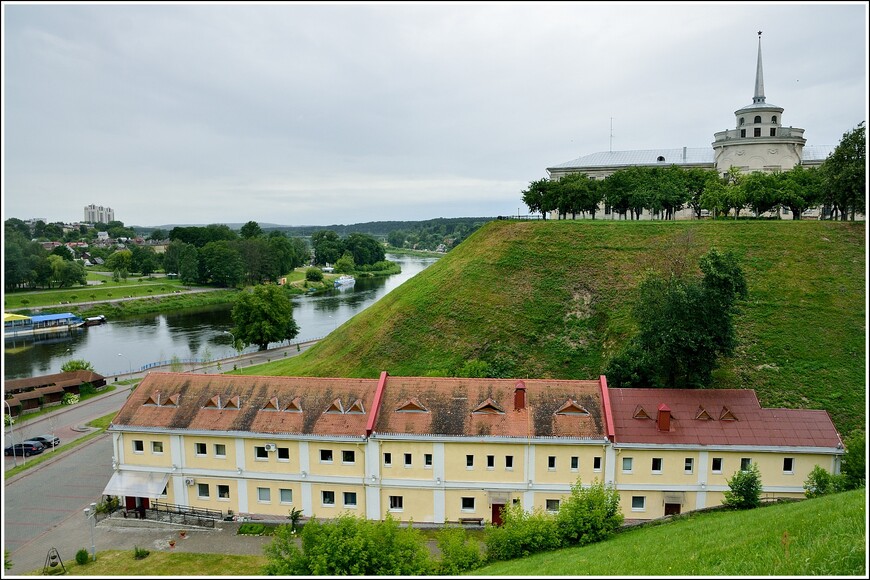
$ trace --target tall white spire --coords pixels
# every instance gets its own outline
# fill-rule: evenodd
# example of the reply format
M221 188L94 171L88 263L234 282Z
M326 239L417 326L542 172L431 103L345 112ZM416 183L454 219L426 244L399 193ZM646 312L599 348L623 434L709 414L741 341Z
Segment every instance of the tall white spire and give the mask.
M761 40L762 31L758 31L758 48L757 65L755 85L755 90L753 100L753 104L761 104L765 103L762 63Z

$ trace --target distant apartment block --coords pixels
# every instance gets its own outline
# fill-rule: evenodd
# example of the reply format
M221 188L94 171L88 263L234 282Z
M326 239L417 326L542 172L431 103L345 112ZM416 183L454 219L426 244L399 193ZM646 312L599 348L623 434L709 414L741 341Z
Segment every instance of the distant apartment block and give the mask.
M84 207L84 221L88 223L108 223L115 220L113 208L98 206L92 204Z

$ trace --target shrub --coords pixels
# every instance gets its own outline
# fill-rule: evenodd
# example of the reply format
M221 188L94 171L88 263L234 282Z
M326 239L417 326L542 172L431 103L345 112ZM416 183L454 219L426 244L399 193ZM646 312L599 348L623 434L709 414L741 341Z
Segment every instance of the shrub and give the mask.
M75 557L76 563L80 565L84 565L88 563L90 556L88 552L85 548L80 548L76 553Z
M736 471L733 476L727 480L729 487L724 493L725 498L723 504L724 505L738 509L751 509L759 506L761 502L761 498L762 484L759 469L756 463L751 463L749 469Z
M313 282L319 282L323 280L323 271L315 267L311 267L306 269L305 274L305 280Z
M556 520L561 538L565 545L583 545L604 540L621 526L624 518L619 505L619 494L616 490L596 480L587 488L583 488L579 479L571 488L571 494L561 505Z
M440 575L455 576L467 571L473 570L482 566L485 560L476 541L468 537L464 529L456 527L445 527L438 532L436 536L437 545L441 553L441 558L437 565L436 573Z
M61 401L61 405L73 405L78 403L80 399L79 395L74 393L69 392L65 393Z
M260 523L243 523L239 528L237 534L240 535L263 535L265 531L265 525Z
M88 361L81 359L72 359L65 362L61 367L61 372L72 372L80 370L93 371L94 369L92 364Z
M857 489L866 486L866 444L865 433L862 431L856 431L846 438L844 442L846 451L842 459L841 472L845 489Z
M135 559L138 560L144 559L146 557L150 554L149 550L142 548L137 547L139 546L134 546L133 554Z
M561 548L560 534L554 517L539 509L527 514L520 505L514 505L503 508L503 523L501 527L488 526L486 530L486 538L487 558L494 561L507 560L524 557L538 552Z
M820 466L816 465L810 473L803 485L807 499L811 499L838 492L844 491L846 481L844 475L833 475Z

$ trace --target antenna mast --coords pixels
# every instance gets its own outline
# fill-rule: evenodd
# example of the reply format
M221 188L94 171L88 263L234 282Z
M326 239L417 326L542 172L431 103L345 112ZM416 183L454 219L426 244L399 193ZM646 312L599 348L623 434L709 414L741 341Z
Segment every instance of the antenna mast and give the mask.
M612 152L612 141L613 137L612 128L612 122L613 118L611 116L610 118L610 142L609 151Z

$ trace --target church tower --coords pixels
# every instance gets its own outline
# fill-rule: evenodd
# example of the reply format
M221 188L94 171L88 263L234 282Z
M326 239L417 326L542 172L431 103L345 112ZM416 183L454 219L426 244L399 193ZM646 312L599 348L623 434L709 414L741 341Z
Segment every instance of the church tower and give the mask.
M736 128L715 133L713 145L716 169L721 176L733 166L745 173L757 171L771 172L786 171L801 163L803 147L806 141L803 137L804 129L782 126L783 108L767 103L764 92L761 43L761 31L758 31L758 51L754 94L752 103L735 111Z

